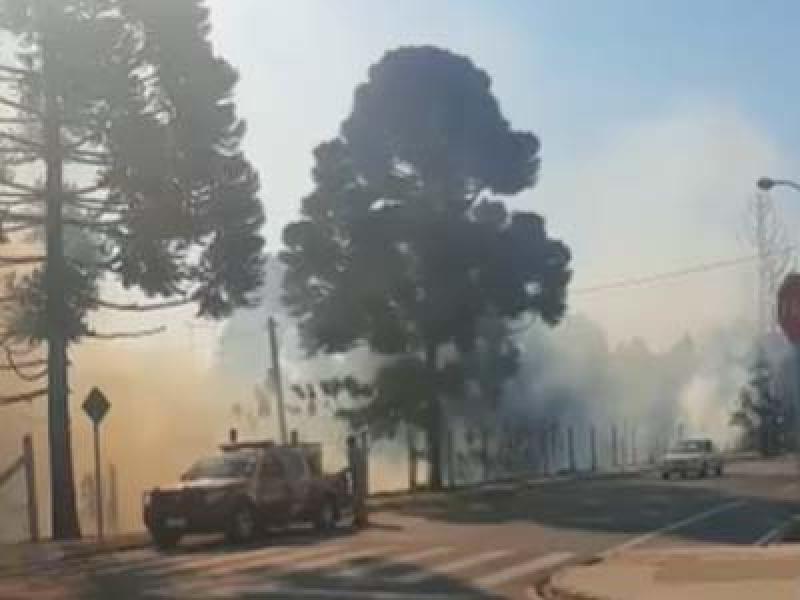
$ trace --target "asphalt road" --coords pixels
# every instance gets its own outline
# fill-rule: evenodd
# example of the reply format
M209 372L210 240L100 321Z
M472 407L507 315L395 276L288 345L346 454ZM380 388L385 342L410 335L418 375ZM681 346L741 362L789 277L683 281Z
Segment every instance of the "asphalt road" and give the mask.
M297 599L386 600L527 599L530 586L552 569L574 561L633 548L681 546L703 544L762 544L789 515L800 510L800 472L792 461L737 463L722 478L662 481L655 476L553 482L517 489L502 486L476 494L464 494L389 504L384 512L374 515L372 528L356 533L347 530L322 538L304 529L275 535L250 547L230 548L215 540L191 544L166 554L150 549L109 554L86 560L38 568L22 577L0 581L0 599L74 600L78 598L123 600L144 598Z

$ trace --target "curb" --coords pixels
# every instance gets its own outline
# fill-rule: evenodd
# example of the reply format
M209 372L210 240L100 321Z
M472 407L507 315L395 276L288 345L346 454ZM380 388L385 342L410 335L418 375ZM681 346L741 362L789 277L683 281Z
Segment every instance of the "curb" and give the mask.
M588 471L544 477L519 477L499 479L494 481L471 485L459 486L455 488L432 491L423 489L416 492L401 491L395 492L384 492L371 495L368 501L370 508L381 510L383 505L445 498L455 496L481 495L511 491L516 491L546 485L579 481L627 479L649 474L655 470L654 466L647 466L625 471L616 471L592 472Z
M150 547L151 543L149 536L143 533L109 539L101 542L94 540L87 540L61 543L57 542L45 542L38 545L31 543L12 545L4 547L0 546L0 578L29 571L32 568L41 568L68 561L84 559L107 553L128 551Z

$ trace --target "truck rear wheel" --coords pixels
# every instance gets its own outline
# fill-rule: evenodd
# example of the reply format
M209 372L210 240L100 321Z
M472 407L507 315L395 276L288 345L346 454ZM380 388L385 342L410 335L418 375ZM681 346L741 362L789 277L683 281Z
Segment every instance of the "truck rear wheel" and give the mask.
M338 520L338 508L334 498L326 497L322 502L315 520L315 526L317 530L322 532L334 530L336 528Z

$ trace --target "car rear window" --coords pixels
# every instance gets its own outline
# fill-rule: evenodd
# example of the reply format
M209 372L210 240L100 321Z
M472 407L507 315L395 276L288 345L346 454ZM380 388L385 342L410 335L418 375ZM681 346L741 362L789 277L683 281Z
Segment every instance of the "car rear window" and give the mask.
M713 444L708 440L684 440L677 443L673 448L673 452L710 452Z

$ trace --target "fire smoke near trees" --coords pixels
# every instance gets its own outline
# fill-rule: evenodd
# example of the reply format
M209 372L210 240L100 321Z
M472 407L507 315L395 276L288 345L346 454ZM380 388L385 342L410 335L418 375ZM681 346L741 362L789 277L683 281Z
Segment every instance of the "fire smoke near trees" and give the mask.
M99 0L94 3L68 0L5 0L0 9L7 59L0 65L2 120L0 135L0 241L30 241L27 254L1 256L0 266L11 273L6 279L2 338L7 366L30 385L26 391L0 398L5 406L46 396L48 403L53 538L72 538L80 535L76 510L69 409L69 347L84 339L117 339L161 331L99 331L89 322L89 314L100 309L135 312L195 303L200 315L218 318L251 301L250 292L261 283L263 211L258 197L259 177L238 148L245 128L230 98L238 77L233 67L212 53L208 10L200 0ZM111 284L139 291L160 301L148 304L116 302L100 295Z

